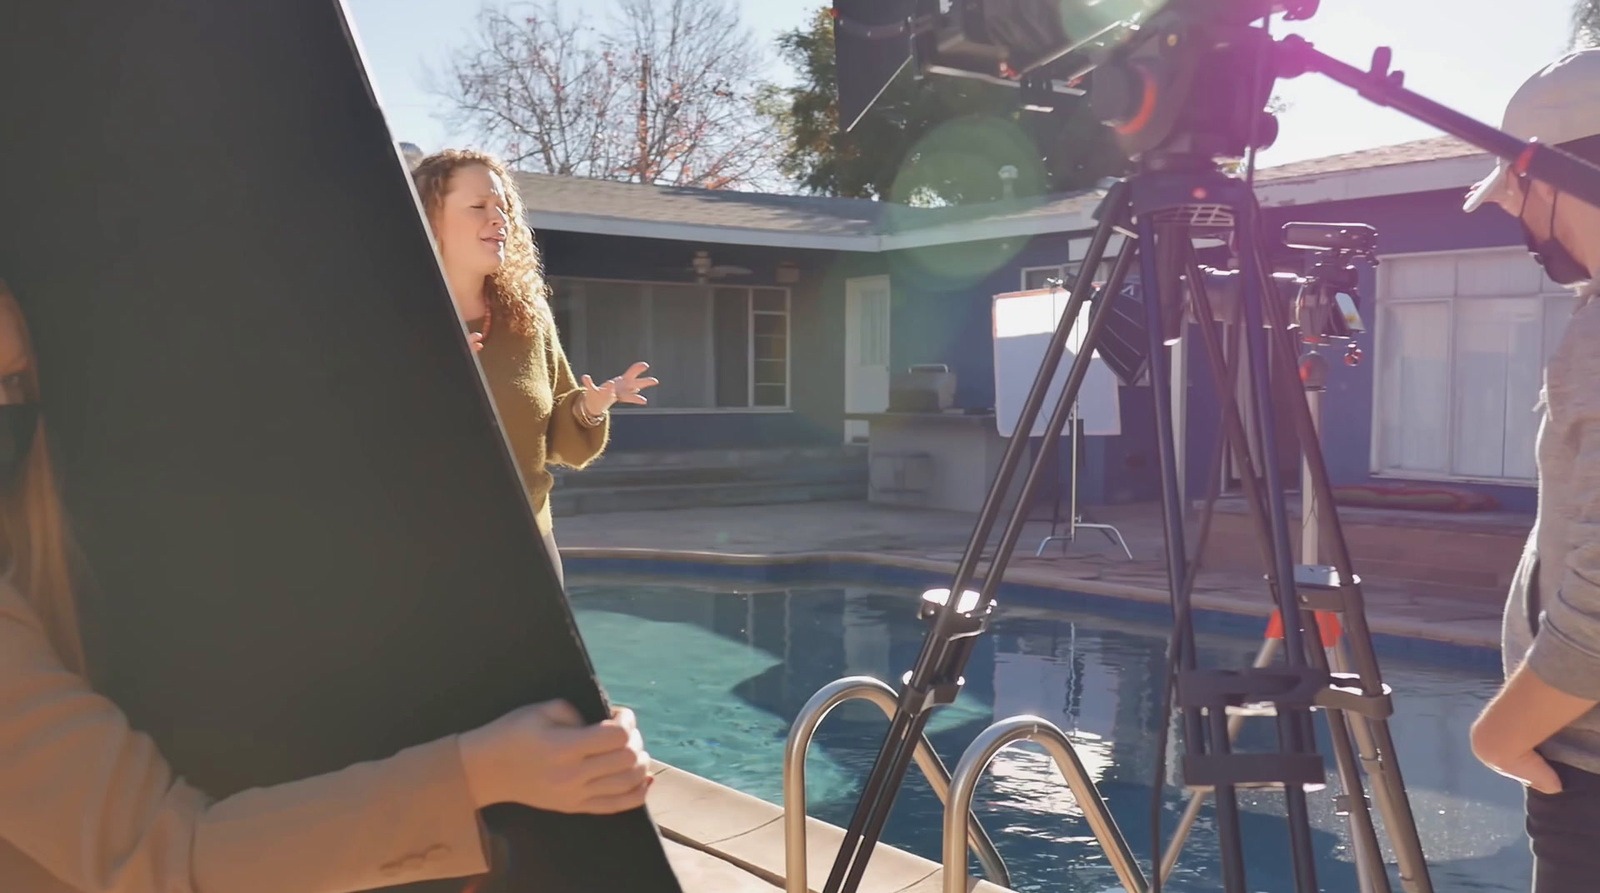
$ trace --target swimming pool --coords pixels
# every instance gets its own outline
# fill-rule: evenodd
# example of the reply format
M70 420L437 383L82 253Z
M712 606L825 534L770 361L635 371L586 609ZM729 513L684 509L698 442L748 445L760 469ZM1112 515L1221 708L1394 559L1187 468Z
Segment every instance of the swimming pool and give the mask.
M636 708L653 757L779 805L784 739L797 712L817 689L840 676L859 674L897 680L915 660L926 627L914 617L915 591L882 585L744 586L737 592L708 587L586 578L576 573L569 588L579 623L603 683L616 701ZM1142 863L1150 856L1149 799L1155 763L1154 740L1166 631L1157 618L1113 617L1081 611L1004 607L977 645L961 698L932 719L929 738L951 768L976 734L997 719L1021 713L1043 715L1067 731ZM1437 891L1526 891L1532 863L1522 831L1521 791L1476 763L1467 745L1468 725L1499 682L1491 660L1445 665L1390 655L1383 659L1385 678L1395 691L1393 733ZM1002 753L980 787L975 811L1006 860L1017 891L1097 892L1118 887L1076 805L1043 752L1025 744ZM880 711L864 703L837 709L819 731L808 762L809 812L822 820L846 825L887 725ZM1275 891L1292 888L1280 796L1263 794L1242 801L1250 890ZM885 831L884 842L938 861L943 807L913 769ZM1313 819L1322 889L1356 891L1346 826L1324 794L1313 794ZM1220 884L1215 835L1207 809L1167 889L1179 893L1217 890ZM1247 666L1261 642L1243 635L1211 633L1199 637L1203 663L1216 666ZM1169 767L1167 834L1187 802Z

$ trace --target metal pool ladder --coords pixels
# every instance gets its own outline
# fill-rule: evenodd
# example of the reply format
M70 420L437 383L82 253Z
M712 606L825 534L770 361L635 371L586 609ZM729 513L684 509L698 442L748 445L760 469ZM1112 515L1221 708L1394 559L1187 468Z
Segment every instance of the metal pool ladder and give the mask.
M787 893L808 893L806 819L805 762L811 741L819 724L837 706L850 700L866 700L876 705L892 719L899 699L890 686L872 677L859 676L840 679L820 689L801 710L787 738L783 774L786 857L785 885ZM1008 872L992 842L977 822L968 818L972 796L970 790L963 801L961 841L955 846L963 880L966 876L966 843L970 843L988 879L1007 888L1010 883ZM949 827L951 776L924 734L915 751L915 761L941 801L946 805L946 823Z
M943 893L967 893L968 883L966 854L962 842L970 833L970 808L979 780L997 754L1009 745L1023 741L1032 741L1044 747L1067 782L1093 833L1127 893L1146 893L1147 882L1133 854L1067 736L1054 724L1037 716L1016 716L995 723L978 736L966 750L957 765L946 801L944 824Z
M944 806L943 893L968 893L968 849L975 853L989 880L1002 887L1010 887L1009 873L993 844L970 811L978 782L997 754L1011 744L1030 740L1043 746L1065 778L1104 853L1127 893L1147 893L1147 880L1067 736L1056 725L1036 716L1017 716L992 724L965 750L952 777L924 734L915 751L915 760ZM801 710L787 738L783 776L786 858L785 893L808 893L806 824L805 759L818 725L834 708L850 700L870 700L892 719L899 698L890 686L872 677L859 676L840 679L820 689Z

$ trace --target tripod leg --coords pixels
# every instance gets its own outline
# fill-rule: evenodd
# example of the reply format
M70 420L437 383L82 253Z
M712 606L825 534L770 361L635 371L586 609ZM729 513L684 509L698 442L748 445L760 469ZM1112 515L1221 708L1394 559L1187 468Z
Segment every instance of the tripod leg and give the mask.
M1306 667L1308 657L1294 575L1295 561L1289 536L1284 481L1277 459L1275 422L1276 412L1268 352L1269 339L1264 328L1263 305L1276 300L1276 293L1265 289L1270 284L1257 235L1253 195L1234 209L1241 227L1242 305L1244 309L1256 427L1262 454L1272 549L1285 642L1285 658L1290 667ZM1314 893L1318 890L1306 791L1296 784L1284 785L1291 848L1298 888L1302 893ZM1281 745L1288 753L1309 753L1313 741L1309 710L1280 707L1278 721Z
M1221 398L1225 423L1236 451L1236 460L1245 471L1241 478L1268 567L1268 578L1272 579L1272 561L1268 523L1254 477L1254 465L1249 453L1249 446L1233 396L1237 367L1226 364L1213 320L1212 308L1204 277L1196 264L1190 261L1189 280L1203 339ZM1370 816L1351 812L1352 836L1363 881L1363 890L1372 893L1387 893L1388 885ZM1359 774L1347 738L1341 747L1339 732L1333 732L1335 755L1339 768L1339 777L1348 797L1364 797ZM1191 802L1190 812L1198 813L1198 803ZM1320 667L1320 654L1311 663ZM1230 722L1230 734L1237 724Z
M1179 821L1174 836L1163 857L1160 872L1163 880L1169 879L1189 835L1206 799L1206 792L1196 790ZM1271 664L1281 647L1281 639L1269 638L1264 641L1252 665L1258 669ZM1228 719L1228 734L1230 741L1236 736L1244 720L1244 716L1233 716Z
M1364 599L1333 496L1333 487L1308 403L1295 400L1294 420L1305 452L1306 464L1318 503L1328 508L1327 544L1331 547L1333 563L1339 573L1344 599L1345 642L1349 652L1349 668L1359 678L1362 690L1369 695L1383 694L1384 689L1364 611ZM1372 779L1374 797L1384 817L1384 824L1399 865L1402 884L1409 893L1432 893L1431 880L1387 721L1382 718L1353 717L1358 745L1362 745L1362 761ZM1285 322L1283 308L1271 307L1274 335L1287 345L1280 364L1292 363L1293 337Z
M975 606L965 614L958 610L997 518L1035 421L1064 353L1070 332L1088 295L1093 276L1117 221L1125 217L1130 186L1123 181L1112 188L1102 209L1103 217L1084 260L1076 285L1018 420L1018 435L1009 443L945 602L933 616L932 625L907 683L824 888L825 893L853 893L857 890L932 710L940 703L948 703L959 689L961 671L970 656L973 642L1025 522L1031 498L1045 464L1052 461L1065 419L1086 374L1094 347L1111 317L1102 311L1118 296L1109 286L1100 304L1050 420L1039 456L1031 467ZM1134 248L1126 242L1114 268L1113 279L1125 273Z
M1235 397L1239 364L1228 362L1223 350L1205 281L1196 263L1191 245L1186 264L1189 288L1194 302L1198 326L1217 390L1223 419L1222 446L1231 450L1239 469L1249 514L1256 526L1269 586L1276 591L1267 533L1267 521L1258 487L1249 443ZM1161 875L1163 880L1169 877L1206 799L1204 790L1193 794L1162 860ZM1253 664L1257 668L1269 666L1281 647L1281 639L1270 638L1265 640ZM1243 716L1231 716L1228 721L1227 737L1232 742L1243 722ZM1224 456L1219 454L1217 460L1220 464Z
M1163 495L1162 503L1169 585L1174 601L1175 647L1179 649L1182 670L1194 670L1195 656L1191 609L1185 597L1188 572L1182 509L1183 495L1179 492L1175 436L1170 395L1170 357L1166 343L1162 286L1175 283L1181 274L1181 253L1176 252L1179 240L1188 241L1186 227L1163 226L1159 229L1149 214L1138 221L1141 267L1149 345L1149 375L1154 406ZM1234 787L1220 784L1215 790L1223 879L1226 893L1244 893L1247 889L1238 807ZM1185 747L1190 752L1228 753L1227 716L1220 711L1209 711L1204 717L1198 709L1184 710Z

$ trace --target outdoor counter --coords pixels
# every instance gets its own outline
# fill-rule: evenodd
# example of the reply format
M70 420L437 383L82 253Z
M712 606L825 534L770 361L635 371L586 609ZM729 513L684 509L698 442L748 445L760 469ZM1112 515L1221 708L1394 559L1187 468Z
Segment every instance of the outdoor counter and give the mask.
M955 411L919 413L895 412L846 414L845 419L865 421L869 423L869 501L874 503L969 512L979 511L998 469L1008 441L998 435L995 416L992 412L972 413ZM1018 475L1012 491L1019 489L1022 475Z

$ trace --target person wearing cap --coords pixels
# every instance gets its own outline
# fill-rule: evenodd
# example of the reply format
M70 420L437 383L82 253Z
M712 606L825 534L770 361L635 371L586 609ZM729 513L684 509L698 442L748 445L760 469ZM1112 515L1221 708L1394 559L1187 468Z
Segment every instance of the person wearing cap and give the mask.
M1527 828L1534 854L1534 893L1600 889L1600 684L1600 301L1600 210L1550 184L1518 174L1503 160L1467 196L1467 213L1493 203L1518 220L1528 247L1552 281L1575 288L1575 309L1546 368L1537 411L1542 414L1537 445L1539 499L1536 519L1514 577L1503 618L1502 655L1507 680L1471 729L1473 753L1490 768L1526 786ZM1600 164L1600 49L1573 52L1539 71L1516 91L1506 110L1501 128L1520 139L1539 141Z

